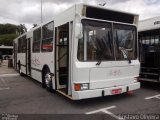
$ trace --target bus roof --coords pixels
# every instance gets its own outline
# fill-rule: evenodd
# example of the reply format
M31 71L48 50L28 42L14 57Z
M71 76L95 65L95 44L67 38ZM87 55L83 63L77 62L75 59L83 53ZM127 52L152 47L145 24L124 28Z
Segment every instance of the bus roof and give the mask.
M25 33L22 34L16 38L16 39L21 37L27 34L28 32L33 31L38 28L46 24L47 23L48 23L55 20L55 18L59 17L61 15L66 15L64 14L68 11L71 11L72 9L72 11L76 9L86 7L90 7L99 9L109 11L113 11L118 13L129 14L127 15L137 16L137 23L135 23L137 26L139 15L134 13L124 11L112 9L111 8L107 8L103 6L96 5L92 5L81 3L78 4L76 4L72 6L60 13L56 15L54 16L56 17L51 17L51 18L47 20L42 23L41 23L35 27L30 29L30 30ZM76 15L76 10L75 13Z
M59 15L64 13L65 11L69 11L69 10L74 8L74 10L76 6L77 8L81 6L82 7L83 6L96 8L106 10L107 12L107 10L111 11L115 11L115 12L127 14L135 16L140 16L138 14L124 11L120 10L113 9L98 5L92 5L83 3L79 3L77 4L76 4L59 13L60 14L56 14L55 17L52 17L42 23L41 23L37 26L31 29L32 30L36 29L40 26L52 21L54 21L54 18L58 17Z
M152 30L156 29L160 29L160 16L156 16L158 17L155 17L143 20L139 21L138 30L139 32L144 31Z
M138 14L124 11L120 10L110 9L112 8L107 8L103 6L93 5L81 3L77 3L79 4L76 4L72 6L67 9L56 15L55 16L55 17L52 17L42 23L41 23L35 27L30 29L32 30L36 29L42 25L43 25L49 22L54 21L54 18L56 18L56 17L60 15L58 14L62 14L66 11L70 11L68 10L75 8L73 7L77 7L77 8L81 6L86 6L100 9L108 10L117 12L122 13L128 14L136 16L140 16Z
M86 4L80 3L82 4L78 4L76 5L81 5L93 7L101 9L109 10L121 13L126 13L127 14L134 15L138 16L138 14L130 12L128 12L121 10L109 8L102 6L98 5L94 5Z

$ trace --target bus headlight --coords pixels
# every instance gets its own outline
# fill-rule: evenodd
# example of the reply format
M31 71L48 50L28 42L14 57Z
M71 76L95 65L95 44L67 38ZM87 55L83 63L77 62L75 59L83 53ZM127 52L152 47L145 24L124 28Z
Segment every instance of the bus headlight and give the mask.
M89 83L82 83L80 84L74 84L75 91L79 91L88 90L89 88Z
M89 84L87 83L83 83L85 84L81 84L81 90L88 90L89 88Z

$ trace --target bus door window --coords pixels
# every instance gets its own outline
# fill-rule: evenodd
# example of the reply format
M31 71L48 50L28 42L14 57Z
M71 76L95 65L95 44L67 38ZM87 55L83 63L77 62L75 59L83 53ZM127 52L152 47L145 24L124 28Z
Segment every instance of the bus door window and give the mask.
M68 55L67 57L68 52L67 54L68 50L68 46L67 48L68 44L68 39L67 32L63 31L59 33L59 46L60 44L59 49L59 60L58 58L59 64L59 76L60 82L59 80L60 84L61 85L62 85L66 84L67 80L65 79L68 79L68 68L67 64L68 66L68 59L67 61L68 57L67 59Z

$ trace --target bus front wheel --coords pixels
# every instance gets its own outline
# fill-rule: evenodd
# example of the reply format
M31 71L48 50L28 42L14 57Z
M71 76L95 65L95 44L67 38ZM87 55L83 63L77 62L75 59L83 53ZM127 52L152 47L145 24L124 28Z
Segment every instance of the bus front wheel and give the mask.
M52 78L50 74L50 70L47 68L46 68L43 75L45 76L43 76L44 80L44 84L46 88L49 92L52 92L53 91L52 86Z

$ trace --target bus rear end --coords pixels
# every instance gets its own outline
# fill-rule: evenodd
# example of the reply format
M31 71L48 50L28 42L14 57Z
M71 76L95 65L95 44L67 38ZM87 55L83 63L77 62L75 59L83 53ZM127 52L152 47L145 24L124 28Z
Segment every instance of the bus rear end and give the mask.
M77 49L75 46L73 50L77 51L75 55L75 61L73 67L73 74L72 95L73 99L81 99L97 97L120 94L130 91L135 90L140 88L140 84L137 80L139 75L139 71L140 65L137 56L137 28L138 16L136 15L120 12L98 8L83 5L82 11L83 9L83 15L80 19L76 21L77 23L75 35L79 37L74 38L77 39Z

